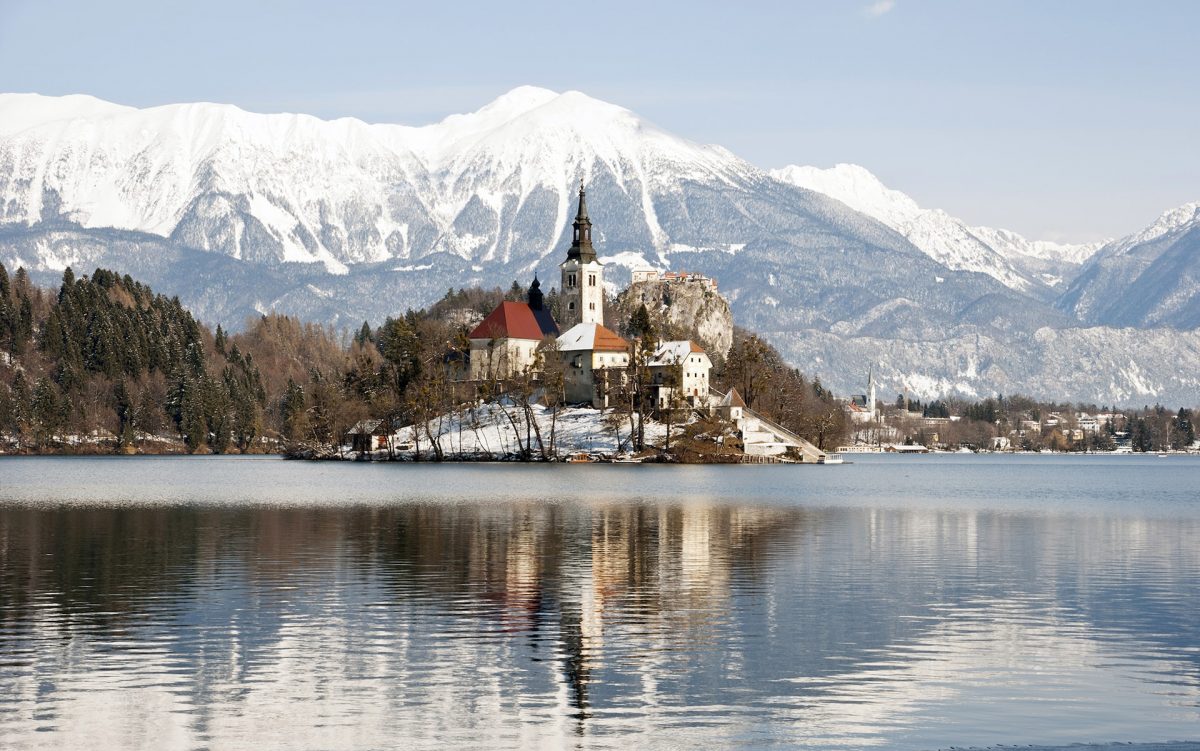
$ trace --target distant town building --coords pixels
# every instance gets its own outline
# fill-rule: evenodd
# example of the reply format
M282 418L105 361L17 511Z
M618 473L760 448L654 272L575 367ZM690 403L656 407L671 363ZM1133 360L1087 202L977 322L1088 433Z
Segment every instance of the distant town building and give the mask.
M734 422L742 420L747 405L736 388L731 388L729 392L717 402L716 407L717 414L724 419Z
M700 273L683 271L675 272L662 272L652 269L637 269L631 272L631 282L635 284L647 282L661 282L669 284L695 283L704 285L713 291L717 291L717 280Z

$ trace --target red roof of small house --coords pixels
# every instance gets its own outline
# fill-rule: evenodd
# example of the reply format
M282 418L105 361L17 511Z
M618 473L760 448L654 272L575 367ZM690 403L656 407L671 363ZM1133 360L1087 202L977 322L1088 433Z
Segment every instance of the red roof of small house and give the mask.
M595 333L595 349L609 351L626 351L629 347L628 342L609 329L601 325L597 325Z
M540 341L543 337L542 329L528 305L520 302L504 301L477 326L468 336L472 339L516 338Z

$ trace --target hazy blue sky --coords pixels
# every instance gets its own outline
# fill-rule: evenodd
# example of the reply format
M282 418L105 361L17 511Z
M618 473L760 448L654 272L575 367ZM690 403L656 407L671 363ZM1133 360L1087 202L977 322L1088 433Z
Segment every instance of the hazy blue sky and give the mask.
M696 141L720 144L759 165L862 163L895 188L975 223L1006 227L1039 237L1081 240L1124 234L1152 221L1161 211L1200 197L1200 2L922 2L906 0L835 3L625 2L294 2L126 0L75 2L0 0L0 90L53 94L82 93L137 106L196 100L230 102L255 111L289 111L418 124L477 107L519 84L576 90L631 108L658 125Z

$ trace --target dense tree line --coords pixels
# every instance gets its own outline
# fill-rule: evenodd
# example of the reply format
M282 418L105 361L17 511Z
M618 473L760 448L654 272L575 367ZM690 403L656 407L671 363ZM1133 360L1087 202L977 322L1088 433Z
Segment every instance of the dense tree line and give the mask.
M188 451L251 450L262 433L262 413L267 395L252 357L228 342L221 330L215 338L184 309L177 298L167 298L130 279L102 269L77 279L69 267L56 294L33 288L22 268L11 283L0 267L0 347L6 352L6 367L0 374L0 431L17 449L42 450L109 443L126 450L169 431L181 437Z

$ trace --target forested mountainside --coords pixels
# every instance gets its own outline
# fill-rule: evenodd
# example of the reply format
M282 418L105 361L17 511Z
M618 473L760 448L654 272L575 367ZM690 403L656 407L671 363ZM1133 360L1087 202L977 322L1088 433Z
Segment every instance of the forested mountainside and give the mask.
M263 429L262 411L268 397L254 360L223 336L214 337L175 299L156 294L142 284L103 269L77 280L68 268L57 294L36 288L22 269L12 279L0 268L0 349L5 353L4 379L0 391L0 428L17 447L42 448L106 435L122 446L174 431L194 448L204 445L216 450L252 450Z

